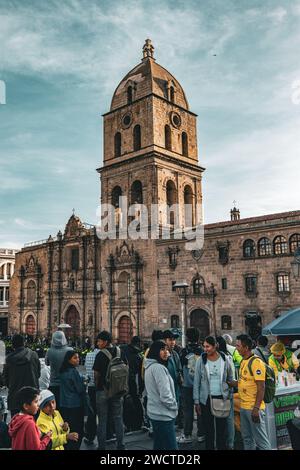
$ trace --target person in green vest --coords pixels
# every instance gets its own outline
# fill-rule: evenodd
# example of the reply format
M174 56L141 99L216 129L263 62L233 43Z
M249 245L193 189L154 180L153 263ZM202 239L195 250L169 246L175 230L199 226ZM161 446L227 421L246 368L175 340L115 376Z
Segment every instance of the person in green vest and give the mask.
M269 364L273 369L275 373L276 379L278 376L278 372L286 371L289 372L297 372L299 366L299 362L295 355L292 351L287 350L282 342L278 341L271 348L271 355L269 359Z

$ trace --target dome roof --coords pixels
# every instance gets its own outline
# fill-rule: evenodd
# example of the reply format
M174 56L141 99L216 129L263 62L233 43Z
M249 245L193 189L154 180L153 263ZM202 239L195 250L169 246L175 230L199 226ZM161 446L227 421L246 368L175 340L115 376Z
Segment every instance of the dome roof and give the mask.
M120 107L128 104L127 97L127 90L129 86L132 86L134 93L134 101L153 93L166 99L169 99L168 94L171 87L174 87L174 103L186 109L189 109L188 102L181 86L171 73L155 62L153 55L154 48L148 38L143 48L143 57L142 62L133 68L121 81L115 91L112 99L110 111L112 111Z

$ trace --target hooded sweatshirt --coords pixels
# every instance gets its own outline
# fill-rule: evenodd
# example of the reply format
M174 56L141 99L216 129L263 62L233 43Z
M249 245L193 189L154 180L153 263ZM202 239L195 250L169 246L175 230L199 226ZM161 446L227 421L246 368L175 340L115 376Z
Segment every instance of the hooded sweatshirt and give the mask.
M12 450L46 450L47 446L51 440L51 438L47 436L40 437L40 432L34 420L34 417L31 415L20 413L14 416L9 424L9 434L12 439Z
M9 390L8 393L8 409L13 410L17 409L18 405L15 400L15 397L18 390L25 386L30 386L39 389L39 380L41 367L38 355L33 351L24 347L20 347L8 355L6 359L6 363L4 367L4 377L5 383Z
M52 450L64 450L64 446L67 442L67 435L69 431L63 431L62 426L64 423L64 421L58 410L55 410L53 416L48 415L41 410L39 416L37 420L37 425L41 432L45 434L52 430Z
M145 386L147 397L147 413L150 419L161 421L169 421L175 419L178 413L178 409L175 392L174 383L172 378L168 370L164 365L153 359L145 359Z
M45 361L45 365L50 365L50 386L59 386L60 384L59 376L60 372L59 372L64 359L65 355L68 350L72 350L72 348L67 346L67 341L65 335L63 331L57 331L53 333L52 338L51 346L46 354Z

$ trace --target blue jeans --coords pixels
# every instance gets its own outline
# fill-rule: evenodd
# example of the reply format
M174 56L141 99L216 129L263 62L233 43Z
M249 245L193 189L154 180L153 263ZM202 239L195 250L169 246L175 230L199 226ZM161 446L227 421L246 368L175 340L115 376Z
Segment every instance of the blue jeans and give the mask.
M178 447L176 439L175 423L175 419L167 421L159 421L151 419L153 429L153 433L154 441L153 450L178 450Z

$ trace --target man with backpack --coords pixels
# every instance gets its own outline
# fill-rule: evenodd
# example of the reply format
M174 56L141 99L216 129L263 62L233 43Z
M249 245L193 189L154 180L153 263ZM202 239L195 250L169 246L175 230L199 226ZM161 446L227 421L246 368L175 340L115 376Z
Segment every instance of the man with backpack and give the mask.
M202 354L203 350L199 344L199 338L200 334L197 328L192 327L186 330L187 346L181 350L181 361L183 373L183 384L182 389L184 421L184 433L176 440L180 444L185 444L193 442L192 436L194 417L194 411L193 388L195 368L196 361L200 356ZM197 437L199 443L205 441L202 419L198 414L197 419Z
M271 376L273 372L269 370L269 366L262 361L258 356L253 355L252 350L252 340L250 336L243 334L237 337L236 346L239 353L243 358L240 365L238 385L238 390L240 398L240 408L241 430L244 446L244 450L256 450L256 448L263 450L271 450L271 446L267 435L265 417L265 402L271 402L275 393L275 378L273 373L273 384Z
M121 353L120 348L112 345L112 337L110 333L106 331L102 331L97 337L97 345L100 350L95 359L94 366L93 365L96 391L96 404L99 423L97 431L98 443L98 450L105 450L107 421L108 412L111 411L114 423L117 442L117 450L125 450L124 441L123 406L123 397L128 391L128 367L121 358Z
M268 364L269 356L270 358L270 353L267 347L268 345L268 338L265 336L261 335L257 338L256 342L256 346L254 350L253 348L253 354L254 354L259 357L266 363Z

